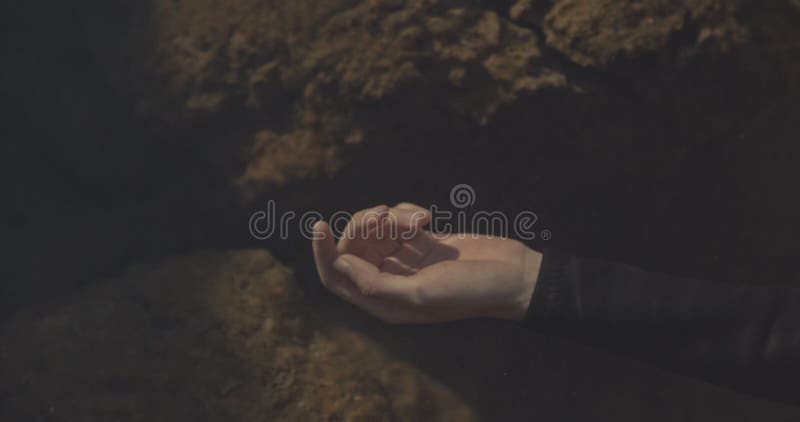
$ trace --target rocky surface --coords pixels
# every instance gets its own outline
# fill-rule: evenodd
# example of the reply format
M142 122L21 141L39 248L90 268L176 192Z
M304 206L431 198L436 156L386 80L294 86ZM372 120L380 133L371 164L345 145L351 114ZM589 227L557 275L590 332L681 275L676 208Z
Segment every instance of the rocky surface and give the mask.
M748 41L750 37L749 29L740 21L743 1L689 0L685 1L593 0L561 0L555 2L544 18L542 25L547 37L547 45L559 51L578 65L604 69L616 63L649 55L675 54L672 60L687 60L693 55L725 52Z
M617 421L637 419L702 421L719 417L734 421L795 421L799 411L610 357L602 353L542 337L511 324L476 322L425 327L402 327L380 324L343 306L318 306L297 287L303 277L262 250L239 250L220 253L199 253L133 266L118 277L99 281L83 290L44 306L27 307L0 323L0 419L12 421L259 421L270 420L377 421L446 421L548 419Z
M221 253L199 253L159 263L131 268L120 278L107 280L45 311L26 311L4 322L0 330L0 416L3 420L124 421L317 420L367 421L372 420L474 420L474 411L457 395L411 365L391 356L371 339L353 329L323 322L302 298L292 271L263 251L244 251Z
M239 198L278 198L281 209L347 210L397 200L445 204L452 185L469 182L478 191L478 206L506 211L535 210L554 235L551 245L666 272L719 279L785 283L798 279L795 251L799 209L797 187L800 8L796 0L685 0L681 1L585 0L331 0L309 1L113 0L47 4L17 2L1 6L7 62L0 74L0 91L9 101L2 111L15 130L2 127L7 165L4 234L12 247L9 274L0 286L0 310L4 316L0 338L0 418L11 420L220 420L299 419L470 418L477 412L488 421L537 415L553 420L712 420L797 420L796 411L674 377L504 327L476 330L476 326L399 330L371 324L339 307L320 314L293 284L299 280L305 293L321 293L304 239L265 245L302 274L296 275L262 251L191 255L161 264L159 260L183 251L253 247L245 227L251 206L242 207ZM155 263L106 279L130 263L154 259Z
M113 84L143 116L189 129L196 143L192 148L208 149L246 198L316 176L336 174L363 143L388 144L397 125L409 127L447 125L456 117L484 125L493 120L501 107L510 108L521 99L538 98L543 107L554 102L575 102L570 97L588 94L608 95L606 90L636 93L657 102L675 93L675 85L708 83L691 68L699 62L712 67L722 57L732 57L759 40L762 22L752 16L782 14L778 0L756 4L746 1L703 0L665 1L615 0L484 1L450 0L332 0L323 2L238 0L229 2L156 0L151 2L117 1L90 4L84 20L96 56ZM695 92L686 91L677 96L687 103L696 102ZM600 105L583 113L602 115L608 112ZM604 79L606 71L626 79L619 81Z
M143 29L128 38L124 56L116 44L97 47L110 72L125 90L136 86L137 109L159 118L182 122L236 115L235 121L249 123L246 130L213 142L249 148L247 164L237 181L246 190L280 185L321 173L333 174L342 164L342 150L376 136L364 130L377 126L361 110L383 101L412 101L416 104L435 103L429 94L447 95L446 107L485 123L501 105L512 102L521 94L556 88L569 88L569 81L553 61L544 57L541 40L530 29L519 27L497 12L474 7L470 2L377 0L373 1L285 2L239 0L232 2L154 1ZM89 27L103 32L108 28L93 22ZM136 11L133 16L144 16L146 11ZM400 99L412 94L413 100Z

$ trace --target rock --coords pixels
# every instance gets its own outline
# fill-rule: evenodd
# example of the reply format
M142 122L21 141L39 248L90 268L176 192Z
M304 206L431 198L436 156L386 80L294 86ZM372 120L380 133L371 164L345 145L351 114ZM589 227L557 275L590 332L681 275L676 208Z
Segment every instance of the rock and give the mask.
M586 0L562 0L556 2L545 18L545 31L548 45L562 52L574 62L582 66L606 67L615 60L658 51L664 47L672 34L682 29L686 11L675 2L663 1L645 2L604 0L600 1Z
M695 64L734 52L752 41L753 21L744 19L744 0L520 0L512 2L507 14L488 8L486 2L421 0L364 0L286 1L233 0L221 3L210 0L158 0L148 3L119 0L90 3L84 17L97 59L109 75L110 85L131 101L142 116L177 129L176 138L193 140L192 149L206 149L224 175L248 199L299 181L338 174L361 149L397 141L397 127L430 127L447 131L452 120L485 126L497 120L498 112L521 103L543 108L575 102L574 95L608 90L613 97L629 91L657 104L683 83L681 73ZM623 79L619 85L603 77L608 71ZM607 109L585 110L586 114L603 115ZM750 6L769 14L770 6Z
M332 174L336 172L342 164L334 141L324 141L311 130L299 130L289 134L280 134L267 130L263 130L255 134L255 141L250 150L250 159L243 173L236 181L237 185L242 186L244 192L260 191L259 186L267 185L282 186L294 180L301 180L318 174L322 171ZM345 140L345 144L354 142Z
M0 372L4 373L0 397L4 414L10 420L36 420L42 409L55 408L63 420L318 420L322 419L363 420L389 419L406 420L440 419L467 420L476 418L470 407L450 391L414 367L387 355L381 347L356 330L326 324L310 309L296 285L292 270L280 264L268 252L243 250L223 253L199 253L150 265L130 268L122 277L97 284L52 310L23 312L0 325Z
M229 395L243 385L243 382L237 379L231 379L221 384L219 391L220 395L224 397Z
M681 2L665 0L651 1L629 0L557 0L546 16L543 25L547 40L547 45L558 50L578 65L604 69L615 63L656 54L669 54L671 49L670 43L679 34L691 34L690 26L699 28L698 35L693 39L686 35L678 47L686 51L702 47L713 50L726 51L749 40L749 31L737 18L742 6L742 1L692 0Z
M247 151L236 182L246 195L323 174L334 174L343 166L345 151L354 144L349 134L375 125L374 116L358 112L370 104L405 103L409 92L419 92L416 102L425 102L431 89L442 91L445 110L486 124L502 105L512 103L520 96L544 90L570 87L557 65L543 57L540 41L531 30L517 26L493 11L482 10L469 1L458 1L446 6L436 1L369 1L335 0L316 3L245 0L227 2L158 0L150 8L116 0L130 10L122 26L143 20L137 31L120 33L119 44L98 44L95 50L120 90L137 102L136 108L149 118L189 127L201 121L237 120L238 127L205 133L202 144L221 145L213 151L229 150L234 158ZM108 23L89 20L87 27L108 32ZM364 142L374 142L382 136L366 134ZM106 3L92 8L112 8Z
M518 0L513 4L509 10L509 16L514 21L530 25L540 25L543 18L552 5L552 0Z

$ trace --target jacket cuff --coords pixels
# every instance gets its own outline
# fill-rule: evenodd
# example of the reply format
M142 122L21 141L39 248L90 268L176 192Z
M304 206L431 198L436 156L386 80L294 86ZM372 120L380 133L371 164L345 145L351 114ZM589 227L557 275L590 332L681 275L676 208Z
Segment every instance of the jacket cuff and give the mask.
M559 315L564 313L565 302L569 297L568 267L573 257L551 248L543 251L542 262L539 274L524 322L527 325L538 325L549 320L560 319Z

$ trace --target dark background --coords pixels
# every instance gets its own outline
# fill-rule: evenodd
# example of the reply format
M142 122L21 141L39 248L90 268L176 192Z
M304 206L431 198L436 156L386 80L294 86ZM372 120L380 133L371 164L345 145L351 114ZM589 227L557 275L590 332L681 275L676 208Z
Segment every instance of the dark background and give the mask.
M0 282L0 316L11 325L17 312L47 311L135 263L150 262L192 251L264 248L295 270L298 284L310 303L368 335L463 395L489 420L502 415L521 419L678 420L792 420L797 411L623 361L597 351L531 335L515 327L478 322L441 327L385 327L334 301L318 286L308 246L303 239L256 241L247 232L248 216L273 198L281 210L351 211L381 203L447 204L451 186L466 182L477 191L476 207L513 213L533 209L554 238L533 243L537 247L558 247L582 255L617 260L668 273L735 282L782 284L800 283L795 251L800 211L797 164L800 160L798 26L800 17L787 1L745 6L742 17L752 32L750 42L724 54L703 56L677 68L671 66L688 30L679 33L665 48L601 68L576 64L556 50L546 53L568 77L590 88L584 96L543 91L506 104L485 125L453 110L449 91L424 84L377 101L346 103L374 140L346 151L341 171L322 172L263 190L246 200L233 181L248 159L237 133L258 126L258 118L230 111L185 121L138 108L123 80L110 71L107 46L122 37L148 30L139 17L154 13L118 1L107 4L23 3L3 6L0 81L2 123L4 276ZM505 11L509 6L502 2L471 2L479 9ZM276 98L274 108L297 108L291 93ZM130 52L131 69L146 67ZM1 339L11 349L14 338ZM97 42L107 30L108 42Z

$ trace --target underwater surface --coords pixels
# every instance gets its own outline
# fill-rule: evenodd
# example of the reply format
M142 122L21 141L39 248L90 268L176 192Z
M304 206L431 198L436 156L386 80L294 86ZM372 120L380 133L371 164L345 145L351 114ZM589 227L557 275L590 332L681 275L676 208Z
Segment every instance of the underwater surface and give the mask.
M5 61L0 73L3 125L5 275L0 282L0 419L5 421L520 420L799 420L800 410L659 370L609 353L530 331L514 323L478 320L427 326L387 325L334 298L321 285L298 216L315 210L320 216L406 201L452 208L451 188L468 184L475 194L465 212L536 213L536 238L528 244L633 264L655 271L711 279L782 284L800 284L796 253L800 143L800 4L795 0L695 0L673 1L599 0L227 0L90 0L79 2L16 3L0 6ZM276 212L298 214L285 235L259 239L250 232L253 214L268 209L271 200Z

